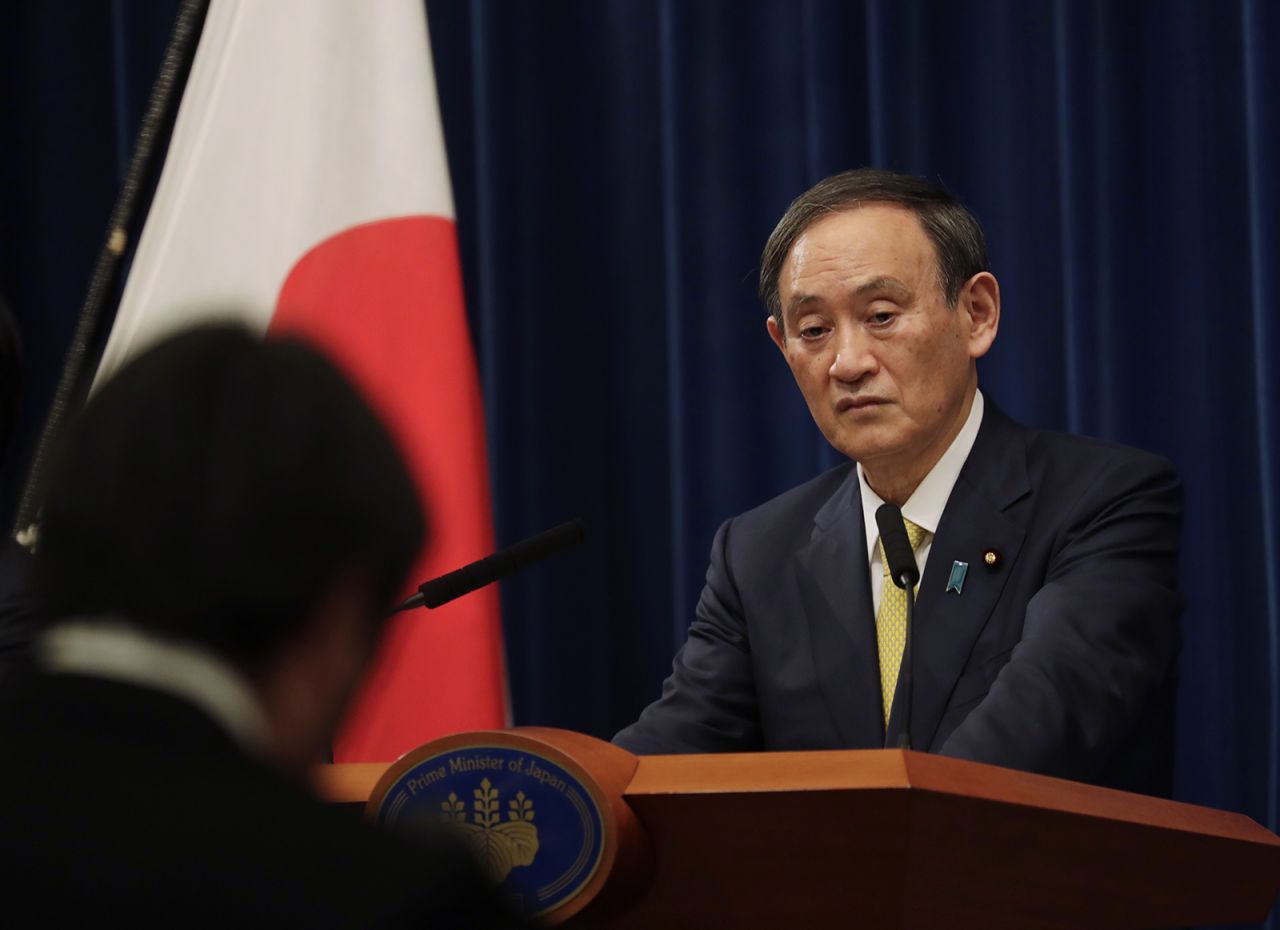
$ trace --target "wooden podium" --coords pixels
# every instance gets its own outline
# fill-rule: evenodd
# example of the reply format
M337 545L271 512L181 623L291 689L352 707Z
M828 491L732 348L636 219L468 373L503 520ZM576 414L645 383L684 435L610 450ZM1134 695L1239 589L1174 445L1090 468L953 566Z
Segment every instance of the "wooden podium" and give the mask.
M451 736L415 750L393 765L328 766L319 775L320 792L337 803L373 803L418 760L472 747L515 747L556 763L588 784L604 812L605 851L591 880L576 896L543 916L547 922L577 928L773 928L855 926L874 928L1011 928L1128 928L1134 930L1263 920L1280 890L1280 837L1241 815L910 751L835 751L639 757L582 734L538 728Z

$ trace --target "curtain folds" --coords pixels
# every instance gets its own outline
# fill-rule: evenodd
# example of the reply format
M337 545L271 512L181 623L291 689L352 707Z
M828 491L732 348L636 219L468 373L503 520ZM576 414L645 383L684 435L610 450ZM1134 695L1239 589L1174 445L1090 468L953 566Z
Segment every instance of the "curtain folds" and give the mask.
M1265 0L1182 0L1121 4L1095 0L749 0L564 0L556 3L428 2L472 323L486 395L498 538L508 542L576 515L587 518L591 545L506 583L503 596L515 719L609 735L654 697L694 610L713 532L722 521L835 464L766 332L754 285L760 248L789 200L823 175L864 163L938 177L983 220L1005 303L1001 334L979 375L988 396L1022 422L1134 443L1172 458L1185 481L1184 624L1177 786L1186 800L1242 810L1275 828L1280 790L1280 339L1276 112L1280 109L1280 10ZM28 423L37 419L100 238L115 179L172 17L173 5L115 0L88 18L55 1L5 14L4 76L22 91L5 115L4 180L0 283L35 342ZM12 461L4 476L7 507L18 491Z

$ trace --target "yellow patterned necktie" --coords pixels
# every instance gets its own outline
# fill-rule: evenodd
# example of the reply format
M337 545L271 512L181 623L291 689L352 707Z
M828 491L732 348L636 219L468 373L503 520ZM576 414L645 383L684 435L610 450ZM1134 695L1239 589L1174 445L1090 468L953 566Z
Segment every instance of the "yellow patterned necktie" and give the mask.
M884 576L880 605L876 618L883 711L886 727L889 718L905 645L907 600L905 590L899 587L890 576L890 568L880 539L879 546ZM904 518L907 534L913 553L920 546L928 531Z

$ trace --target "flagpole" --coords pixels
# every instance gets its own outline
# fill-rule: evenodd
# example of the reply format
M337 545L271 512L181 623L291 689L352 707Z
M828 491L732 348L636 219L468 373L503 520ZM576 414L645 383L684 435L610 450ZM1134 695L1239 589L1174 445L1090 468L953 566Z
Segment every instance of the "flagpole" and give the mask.
M84 389L85 366L111 296L115 293L123 258L136 230L139 203L154 187L155 178L162 160L158 155L169 138L210 0L182 0L168 44L144 114L128 169L109 218L107 236L98 255L82 307L28 473L12 531L22 542L33 542L47 460L61 424Z

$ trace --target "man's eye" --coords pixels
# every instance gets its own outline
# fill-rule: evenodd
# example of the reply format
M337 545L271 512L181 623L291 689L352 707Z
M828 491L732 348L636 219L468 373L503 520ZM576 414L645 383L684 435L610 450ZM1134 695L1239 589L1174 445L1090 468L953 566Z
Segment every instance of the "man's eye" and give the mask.
M872 314L869 321L874 325L882 326L891 322L895 315L891 312L883 311Z
M809 340L819 338L826 332L825 327L815 325L802 328L799 333L801 338Z

